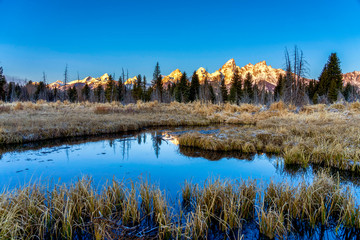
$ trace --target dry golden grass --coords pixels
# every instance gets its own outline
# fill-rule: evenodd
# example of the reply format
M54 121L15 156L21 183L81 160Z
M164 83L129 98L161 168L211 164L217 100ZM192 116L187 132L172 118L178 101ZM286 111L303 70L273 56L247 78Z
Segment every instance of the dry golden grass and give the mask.
M51 189L40 184L29 184L18 189L0 194L0 239L7 239L196 239L243 239L242 230L247 230L245 223L253 223L251 231L258 232L269 239L296 236L311 237L312 232L325 228L336 233L338 238L344 237L339 234L348 231L351 235L345 235L350 239L358 234L360 229L359 214L359 207L350 191L340 186L338 181L322 172L309 184L303 181L296 185L270 182L264 185L252 180L238 180L228 181L207 179L204 184L192 184L187 182L183 185L182 196L178 202L169 201L164 191L146 181L138 183L111 181L104 185L102 189L95 188L90 178L83 178L69 185L58 185ZM304 236L304 232L311 233Z
M260 152L283 154L286 164L298 164L305 165L309 163L319 164L325 166L337 168L343 170L360 171L360 116L355 107L356 103L345 105L340 104L327 107L324 105L306 106L298 113L293 112L286 108L280 102L272 105L268 111L262 111L255 114L241 113L237 118L233 116L228 118L227 123L238 123L247 124L244 126L221 126L219 133L208 134L190 133L180 136L179 141L179 145L184 146L193 147L216 151L239 151L245 153ZM337 108L337 112L332 110Z

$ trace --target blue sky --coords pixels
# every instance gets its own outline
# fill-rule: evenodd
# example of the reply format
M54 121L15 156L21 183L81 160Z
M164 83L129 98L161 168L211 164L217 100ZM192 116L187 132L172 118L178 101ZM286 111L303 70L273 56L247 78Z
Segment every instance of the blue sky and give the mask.
M212 72L221 67L228 59L233 58L239 66L266 60L268 64L278 68L283 67L285 46L291 49L295 45L302 49L310 68L309 77L317 78L330 53L336 51L341 59L343 73L360 69L360 0L315 0L291 1L287 0L273 1L228 0L216 1L140 1L90 0L86 1L66 0L0 0L0 66L3 66L5 74L40 81L44 70L49 81L62 80L65 64L69 65L70 78L75 80L78 71L82 79L89 75L97 77L106 72L120 74L121 68L128 69L130 76L145 74L150 81L155 64L159 61L162 73L167 75L176 68L189 73L202 66Z

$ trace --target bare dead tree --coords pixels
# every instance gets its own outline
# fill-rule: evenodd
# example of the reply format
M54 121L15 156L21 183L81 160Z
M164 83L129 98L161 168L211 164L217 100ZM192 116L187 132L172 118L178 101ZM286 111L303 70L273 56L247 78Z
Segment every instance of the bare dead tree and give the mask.
M305 81L305 77L307 73L307 63L304 58L303 52L296 47L295 45L293 55L291 58L287 49L285 49L285 61L286 71L285 78L284 101L292 105L300 106L306 104L308 98L307 98L305 89L306 85Z

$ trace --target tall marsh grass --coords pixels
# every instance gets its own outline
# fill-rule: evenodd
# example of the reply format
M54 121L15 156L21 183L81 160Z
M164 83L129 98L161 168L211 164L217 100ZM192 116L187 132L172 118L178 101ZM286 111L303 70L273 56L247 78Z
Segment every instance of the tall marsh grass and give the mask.
M227 181L216 179L208 179L202 184L184 183L178 203L170 201L165 192L149 182L131 183L115 181L108 182L101 189L95 188L90 178L83 178L69 185L58 185L50 189L40 184L30 184L11 191L4 191L0 196L0 239L7 239L156 239L210 239L217 238L242 239L250 231L252 236L261 236L269 239L301 236L314 237L319 229L325 229L340 238L345 234L353 237L360 233L359 208L351 192L340 185L338 180L322 172L317 175L312 183L301 182L297 185L272 182L265 184L252 180L235 180ZM250 223L255 229L247 229Z

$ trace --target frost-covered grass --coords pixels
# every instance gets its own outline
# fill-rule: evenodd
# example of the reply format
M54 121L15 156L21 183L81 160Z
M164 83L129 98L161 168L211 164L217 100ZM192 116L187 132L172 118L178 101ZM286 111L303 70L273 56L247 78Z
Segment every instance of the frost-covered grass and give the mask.
M236 180L230 181L209 179L202 184L184 183L178 201L171 201L168 195L157 186L145 181L136 184L116 181L109 182L100 189L94 187L90 178L83 178L69 185L59 185L52 188L39 184L29 184L18 189L0 194L0 239L7 239L240 239L262 235L269 239L295 237L307 238L321 235L325 231L330 232L340 238L346 237L351 238L360 233L360 210L351 193L339 185L338 181L322 172L317 175L311 184L303 182L296 186L286 183L277 183L271 182L265 185L253 180Z

